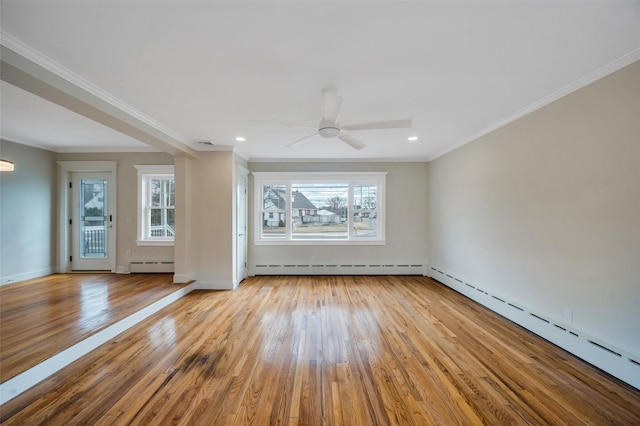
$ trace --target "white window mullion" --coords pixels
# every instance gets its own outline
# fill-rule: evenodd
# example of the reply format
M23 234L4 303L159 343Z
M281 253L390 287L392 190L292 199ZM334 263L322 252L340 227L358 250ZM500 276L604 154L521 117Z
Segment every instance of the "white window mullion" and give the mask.
M152 195L151 186L151 179L145 176L145 185L146 193L144 198L145 208L146 213L144 217L143 230L143 234L141 237L142 240L146 240L150 234L151 230L150 226L151 216Z
M140 240L145 240L149 232L150 214L150 208L147 200L145 200L146 206L145 204L144 210L142 228L142 233L139 237Z
M293 206L292 197L291 182L286 182L285 214L286 236L286 240L289 241L292 239L293 215Z
M355 200L354 193L354 187L353 182L349 182L348 198L347 203L347 209L348 231L348 239L353 241L354 235L354 227L353 214L354 210L353 208L353 204Z

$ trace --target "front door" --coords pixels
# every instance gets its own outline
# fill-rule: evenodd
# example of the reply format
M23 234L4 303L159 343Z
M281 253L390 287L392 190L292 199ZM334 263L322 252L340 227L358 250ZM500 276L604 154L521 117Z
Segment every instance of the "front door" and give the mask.
M115 272L115 236L113 211L109 208L113 203L115 192L115 187L112 183L112 173L73 173L72 186L71 223L72 227L71 236L72 243L71 270L76 271L108 271Z

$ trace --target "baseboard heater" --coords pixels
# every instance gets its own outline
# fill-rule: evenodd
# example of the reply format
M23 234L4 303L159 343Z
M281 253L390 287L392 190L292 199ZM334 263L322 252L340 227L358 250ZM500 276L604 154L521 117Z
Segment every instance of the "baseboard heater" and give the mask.
M130 273L174 273L174 261L131 261L130 264Z
M346 263L314 264L254 264L251 270L254 275L424 275L426 269L425 265L417 263L387 264L379 263L371 264L367 262L365 263L356 263L352 264Z
M640 359L637 354L632 354L593 337L582 331L574 329L571 325L530 309L522 304L511 301L502 294L493 294L488 290L455 276L435 267L431 267L430 277L477 302L506 318L603 370L634 387L640 390Z

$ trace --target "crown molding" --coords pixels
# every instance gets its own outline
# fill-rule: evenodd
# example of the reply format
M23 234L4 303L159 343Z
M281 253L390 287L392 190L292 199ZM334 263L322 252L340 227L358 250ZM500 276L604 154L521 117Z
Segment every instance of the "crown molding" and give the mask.
M5 31L0 29L0 44L50 72L93 95L112 106L137 119L149 126L192 148L192 144L189 139L148 116L94 84L21 41Z
M395 158L263 158L258 157L247 160L250 163L423 163L428 161L425 157Z
M51 147L46 147L33 142L23 140L3 135L0 135L0 139L5 141L28 146L39 149L43 150L57 153L58 151L55 149Z
M456 149L482 137L514 121L527 115L600 79L634 62L640 60L640 47L614 60L600 68L549 94L508 116L504 119L464 139L459 143L450 146L429 156L427 161L432 161Z
M56 147L55 152L62 154L81 153L89 153L93 154L106 153L161 153L162 151L150 146L148 148L142 147L108 147L102 146L100 147L84 147L80 148L76 147Z
M145 147L106 147L102 146L98 147L85 147L81 148L75 147L53 146L45 146L29 141L19 139L2 135L0 135L0 139L5 141L10 142L60 154L79 153L160 153L161 151L151 146Z

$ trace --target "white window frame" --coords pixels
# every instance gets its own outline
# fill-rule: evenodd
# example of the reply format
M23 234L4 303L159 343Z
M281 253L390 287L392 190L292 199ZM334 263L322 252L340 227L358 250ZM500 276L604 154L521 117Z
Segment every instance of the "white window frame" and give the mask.
M385 201L386 172L329 172L317 173L295 172L282 173L274 172L253 172L254 182L254 206L253 210L254 232L254 245L385 245L385 224L386 220ZM291 193L292 184L300 183L348 183L347 217L348 221L348 237L344 239L293 239L291 225L292 218ZM285 197L287 204L285 208L286 216L286 234L281 238L276 237L262 238L262 221L263 185L285 185L286 193ZM377 237L358 237L354 232L354 225L353 218L354 186L360 184L373 184L377 186L376 203L376 212L378 216L377 225Z
M154 237L150 236L149 227L149 220L150 216L149 211L151 207L149 186L152 179L166 179L168 178L175 179L173 165L134 165L137 170L138 180L137 215L137 237L136 244L139 246L174 246L174 237Z

